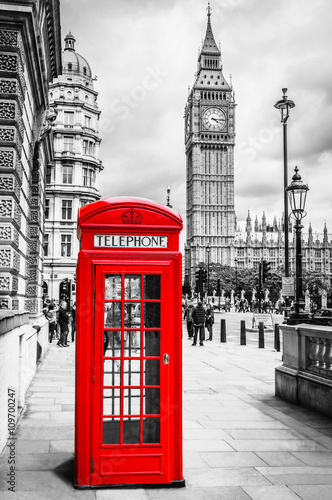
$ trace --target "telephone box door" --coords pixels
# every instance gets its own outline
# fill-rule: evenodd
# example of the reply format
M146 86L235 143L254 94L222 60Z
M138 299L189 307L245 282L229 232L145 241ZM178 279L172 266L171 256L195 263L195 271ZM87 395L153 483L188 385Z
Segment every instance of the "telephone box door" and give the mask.
M169 479L169 433L172 432L169 408L169 365L172 361L172 345L167 334L171 327L172 315L168 309L170 262L129 266L117 264L95 266L96 289L95 300L95 339L93 397L94 407L94 417L92 433L92 456L92 485L141 483L167 483Z

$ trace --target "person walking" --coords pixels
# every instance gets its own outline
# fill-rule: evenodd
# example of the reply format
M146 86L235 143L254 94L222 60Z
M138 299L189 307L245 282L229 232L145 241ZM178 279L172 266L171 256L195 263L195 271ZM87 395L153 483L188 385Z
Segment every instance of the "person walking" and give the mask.
M62 300L60 303L59 314L60 336L60 338L57 344L60 347L69 347L69 344L67 342L68 333L69 329L69 315L67 311L67 305L66 301Z
M76 317L76 302L74 302L72 307L71 310L71 342L74 342L75 338Z
M205 325L207 329L209 334L209 338L206 340L212 341L213 335L214 314L214 310L212 304L209 302L206 312L206 314Z
M193 309L192 316L194 327L194 333L193 346L197 344L197 338L199 332L199 336L200 346L204 346L203 342L205 339L205 333L204 329L205 319L205 311L203 305L201 301L198 301L198 302L197 306Z
M49 322L49 341L51 344L53 340L56 336L57 326L57 313L58 309L53 302L52 300L49 306L47 314L46 316Z
M187 325L188 339L192 339L193 335L193 323L192 314L194 307L192 302L190 301L189 301L185 309L184 314L184 318L186 321Z

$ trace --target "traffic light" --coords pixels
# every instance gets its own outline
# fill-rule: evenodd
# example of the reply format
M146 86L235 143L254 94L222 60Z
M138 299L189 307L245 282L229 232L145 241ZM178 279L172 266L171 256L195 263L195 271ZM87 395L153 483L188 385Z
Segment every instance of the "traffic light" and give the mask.
M198 293L200 292L201 276L201 269L197 269L195 273L195 289L196 293Z
M270 272L270 262L263 260L262 265L262 281L264 284Z
M206 283L207 281L207 271L202 269L201 268L202 276L202 283Z

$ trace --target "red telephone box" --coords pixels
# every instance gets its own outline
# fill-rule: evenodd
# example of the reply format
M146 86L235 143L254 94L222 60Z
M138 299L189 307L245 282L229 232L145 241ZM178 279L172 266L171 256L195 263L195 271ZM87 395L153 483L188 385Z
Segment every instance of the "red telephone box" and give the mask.
M75 454L75 487L94 487L128 485L184 486L182 467L182 344L181 255L179 251L179 234L182 228L182 220L179 214L161 204L142 199L118 198L98 201L80 208L78 220L78 235L81 245L77 266L76 359Z

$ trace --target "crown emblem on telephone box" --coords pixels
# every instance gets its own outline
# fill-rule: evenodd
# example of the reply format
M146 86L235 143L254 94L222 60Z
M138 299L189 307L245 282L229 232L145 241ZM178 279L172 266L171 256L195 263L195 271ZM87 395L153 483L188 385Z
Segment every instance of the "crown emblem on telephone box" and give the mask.
M143 217L140 213L132 209L128 211L127 211L122 214L121 218L124 224L141 224Z

